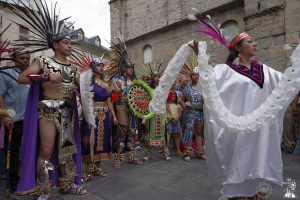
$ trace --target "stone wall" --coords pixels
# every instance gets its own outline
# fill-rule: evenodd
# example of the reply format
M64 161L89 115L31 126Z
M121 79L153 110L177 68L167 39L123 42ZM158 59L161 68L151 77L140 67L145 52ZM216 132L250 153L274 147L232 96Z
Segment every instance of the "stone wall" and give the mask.
M196 22L187 21L186 16L194 6L200 11L211 16L213 25L221 24L229 20L234 20L238 22L240 32L245 31L249 32L256 40L258 44L258 59L279 71L283 71L286 67L290 65L288 57L290 56L291 51L285 52L283 48L285 44L299 41L300 23L300 0L271 0L213 1L200 1L192 0L188 1L166 0L161 1L157 0L150 0L146 1L136 0L115 0L111 2L111 25L112 39L118 33L124 31L129 54L134 62L139 66L143 65L143 48L147 45L151 45L153 52L153 61L158 62L163 58L165 65L172 58L179 47L184 43L194 39L200 40L207 39L192 31L199 28ZM209 50L215 63L223 62L229 52L215 42L209 39ZM127 17L119 18L125 13ZM123 9L119 10L121 3Z
M156 31L149 33L137 38L129 40L128 39L126 43L130 58L136 63L136 70L139 71L138 67L144 65L143 59L143 50L146 45L150 45L152 47L153 57L153 61L159 63L162 59L165 66L176 52L181 45L190 41L194 39L199 40L207 40L207 38L198 33L193 31L201 27L196 23L188 20L185 20L173 25L169 25L168 28L162 28ZM234 20L238 22L240 30L242 31L246 28L243 19L244 13L243 4L238 4L233 7L213 13L209 13L212 19L211 22L214 24L222 24L229 20ZM217 63L223 62L226 58L228 53L227 49L216 42L209 40L208 42L209 46L209 50L213 60Z
M244 19L245 20L246 30L249 33L257 40L258 46L258 50L257 57L264 63L280 71L282 71L286 68L287 64L287 53L283 48L286 42L285 33L286 35L285 24L285 3L281 0L277 1L271 0L263 0L265 1L260 1L260 5L255 4L251 1L245 1L245 7L246 15Z
M178 22L186 18L188 14L191 10L191 8L196 8L199 12L203 12L226 4L232 2L241 2L244 0L209 0L211 1L203 0L190 0L186 1L180 0L149 0L145 1L141 0L113 0L110 2L111 18L111 28L112 38L114 41L114 38L118 32L122 32L124 35L126 40L129 40L150 32Z
M288 0L288 4L286 5L285 10L284 20L286 33L285 35L286 43L297 43L299 42L300 32L300 1L298 0ZM288 50L287 55L290 56L292 52ZM289 60L287 61L288 65L290 65Z

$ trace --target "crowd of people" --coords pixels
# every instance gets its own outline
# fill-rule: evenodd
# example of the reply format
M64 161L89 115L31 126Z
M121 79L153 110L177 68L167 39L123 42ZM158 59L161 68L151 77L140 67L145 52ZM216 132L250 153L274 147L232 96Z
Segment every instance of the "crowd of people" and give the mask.
M168 161L172 159L171 146L175 147L176 154L188 163L194 158L207 160L209 174L221 188L222 194L232 200L253 199L264 199L264 194L257 190L257 185L262 179L279 186L282 182L282 169L281 148L283 117L291 98L282 100L282 105L270 111L265 103L281 83L282 88L290 86L282 83L290 74L282 74L252 58L256 53L256 41L247 33L238 34L229 44L223 43L231 51L225 63L210 68L205 43L196 41L183 45L165 68L160 64L158 68L152 63L147 66L135 66L128 56L125 45L120 37L118 45L113 45L114 56L98 57L79 53L72 56L72 42L67 27L61 25L58 20L52 20L44 4L37 5L41 12L28 14L26 9L14 11L30 25L37 37L43 36L26 44L26 48L11 50L11 58L5 67L0 70L0 109L14 109L17 115L2 117L0 134L1 160L0 167L2 176L6 176L10 191L20 195L35 194L38 200L47 200L53 187L59 186L63 193L83 195L88 192L80 185L96 176L104 177L108 175L101 167L101 160L114 158L114 169L121 169L126 156L130 164L141 165L151 159L151 149L156 147L161 149L162 158ZM130 90L138 81L142 83L142 88L146 88L144 92L155 95L147 103L145 110L154 111L151 116L143 117L129 105L133 102L140 103L138 98L131 98ZM290 147L294 153L300 155L299 138L297 143L296 133L299 133L299 94L289 93L294 99L291 104L292 122L294 143ZM52 48L54 55L51 57L41 56L34 58L30 65L30 53ZM10 155L8 173L4 174L5 158L8 151ZM145 69L141 76L137 77L135 71L138 67ZM261 105L265 105L259 112L265 115L260 118L256 111ZM135 151L144 150L143 157L139 158ZM286 147L292 139L285 139L282 145ZM295 73L299 73L299 67L293 66ZM258 123L264 117L265 121ZM299 52L296 48L297 59ZM294 65L300 62L294 61Z

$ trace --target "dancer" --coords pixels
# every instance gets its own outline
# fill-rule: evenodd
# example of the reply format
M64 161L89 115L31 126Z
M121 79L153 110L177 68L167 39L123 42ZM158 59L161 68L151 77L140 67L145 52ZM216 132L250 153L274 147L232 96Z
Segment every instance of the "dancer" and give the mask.
M118 123L117 130L117 134L115 138L114 137L115 157L114 168L119 169L121 168L121 164L124 159L123 156L123 151L127 150L128 162L132 164L140 165L144 163L140 160L139 160L133 147L134 136L137 132L136 119L130 111L127 104L126 100L126 96L129 88L132 83L136 78L134 70L134 64L130 60L127 53L125 44L123 38L119 35L119 48L117 45L113 45L116 53L117 53L117 64L119 68L119 77L113 78L114 87L113 91L119 93L119 97L116 103L116 114Z
M81 169L81 151L76 99L76 93L79 74L76 68L68 62L67 57L71 55L72 47L70 36L64 23L66 19L62 21L58 19L54 20L49 17L56 16L56 8L50 14L45 2L40 3L34 2L39 12L34 11L23 4L26 9L21 10L14 7L14 11L19 17L32 26L32 32L37 34L32 40L16 42L16 45L27 45L28 52L35 52L52 48L54 55L53 57L46 57L42 56L35 58L33 62L29 68L20 74L18 81L23 84L31 84L24 120L24 130L21 150L22 154L22 159L20 177L20 181L17 190L18 194L36 193L38 200L48 199L52 186L58 185L58 180L61 188L62 192L81 195L86 193L86 190L79 186ZM49 171L54 171L51 173L52 185L49 180ZM60 178L58 179L58 170L57 166L59 166L60 172Z
M191 163L191 159L193 152L192 145L194 137L197 145L195 152L196 156L201 159L205 159L203 145L204 145L203 130L204 117L203 114L203 100L200 92L196 88L197 83L199 78L199 74L198 67L194 67L190 72L191 82L191 86L187 86L184 91L180 102L182 107L185 111L185 126L183 134L183 140L185 145L184 156L184 160Z
M199 62L200 88L205 102L205 134L207 151L207 162L210 176L221 189L221 193L228 198L236 200L247 199L264 199L269 192L260 187L262 183L269 186L282 184L282 163L280 145L284 111L300 88L297 78L300 74L300 45L296 49L291 58L293 65L282 74L259 62L251 59L256 53L257 44L249 34L243 32L237 36L228 44L219 31L216 38L231 51L226 64L217 65L213 69L208 63L209 58L206 54L206 42L190 45L199 55L198 64ZM177 53L175 57L170 63L170 69L176 74L180 69L183 62L191 52L187 43ZM166 94L159 86L150 105L152 109L159 111L163 108L158 105L158 95L164 101ZM199 19L196 20L207 29L199 31L215 35L217 29ZM174 75L167 74L161 79L169 81L161 81L161 85L165 88L170 86ZM176 63L178 57L183 59ZM165 72L170 72L168 68Z
M144 155L143 160L148 161L151 157L150 146L159 147L161 146L164 159L168 161L169 160L171 159L169 149L167 148L166 127L166 123L167 117L166 113L162 113L164 114L156 114L148 120L146 120L145 124L147 131L145 135L145 140ZM158 86L160 77L164 70L162 66L162 62L158 65L155 64L157 63L149 63L148 67L143 67L145 68L144 72L144 76L147 76L150 81L149 85L153 89L154 89Z
M82 93L82 104L84 115L90 115L86 105L92 105L92 111L96 117L90 121L86 120L89 124L84 122L82 125L82 160L85 165L85 175L82 179L83 183L89 180L94 176L100 176L104 177L109 175L101 169L101 160L111 157L111 136L112 124L111 119L116 126L118 123L111 100L109 86L108 82L104 80L106 70L109 66L109 62L101 58L94 57L84 54L79 57L75 63L79 67L87 70L81 74L80 81L80 86ZM89 91L92 85L92 95L85 93ZM93 98L89 97L93 96Z

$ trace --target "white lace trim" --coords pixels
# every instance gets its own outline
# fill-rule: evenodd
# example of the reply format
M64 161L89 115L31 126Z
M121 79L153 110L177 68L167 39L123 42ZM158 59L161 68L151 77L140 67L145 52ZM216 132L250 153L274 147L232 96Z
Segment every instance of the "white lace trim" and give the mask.
M217 123L223 127L229 129L229 131L239 133L249 133L261 128L263 124L276 117L279 111L289 105L291 101L300 89L300 46L298 45L291 57L292 67L290 67L283 73L282 77L277 86L272 92L272 93L266 100L266 101L250 114L243 116L234 115L225 107L217 90L215 82L215 73L213 68L208 63L209 56L206 53L207 46L205 42L201 41L198 46L199 52L198 62L200 71L199 72L200 78L197 86L200 91L201 89L205 103L205 107ZM192 49L185 43L177 52L174 57L169 63L162 77L161 77L159 86L155 89L153 98L150 104L150 110L159 113L163 113L165 110L165 105L169 90L187 59L192 52Z
M95 117L94 115L93 102L94 93L92 92L93 88L91 85L91 80L93 73L91 69L89 69L81 74L80 77L80 88L82 107L84 117L88 124L89 125L94 128L96 128Z

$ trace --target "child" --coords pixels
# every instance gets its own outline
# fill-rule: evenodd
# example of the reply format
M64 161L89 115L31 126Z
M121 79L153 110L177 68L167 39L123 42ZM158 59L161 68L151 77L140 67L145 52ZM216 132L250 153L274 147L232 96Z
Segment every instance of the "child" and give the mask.
M166 110L167 108L167 116L168 122L167 127L168 135L169 133L171 138L172 136L175 142L177 152L180 157L184 156L180 150L181 134L180 118L181 112L180 105L178 104L178 100L177 95L175 91L171 91L169 94L167 101ZM169 144L168 142L167 147L169 150Z

